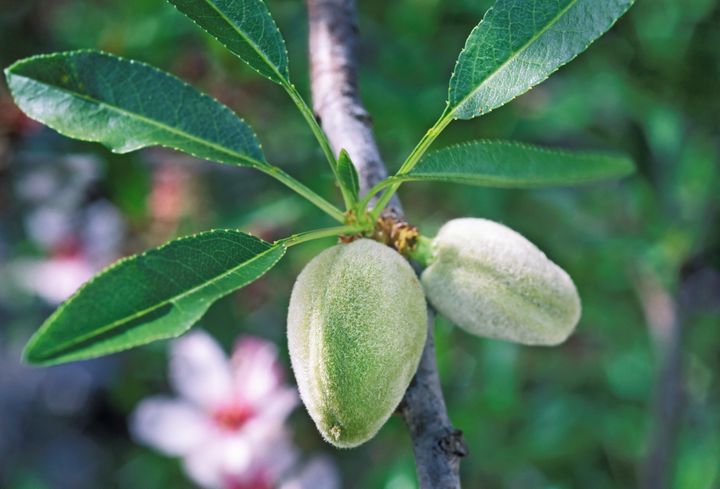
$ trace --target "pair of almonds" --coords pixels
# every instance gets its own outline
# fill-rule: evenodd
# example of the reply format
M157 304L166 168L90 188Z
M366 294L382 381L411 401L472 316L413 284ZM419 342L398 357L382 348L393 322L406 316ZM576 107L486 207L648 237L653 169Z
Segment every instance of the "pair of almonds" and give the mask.
M459 326L476 335L535 345L553 345L564 341L574 328L580 316L580 300L571 278L524 237L509 228L489 220L468 218L449 221L434 239L432 257L420 280L406 260L391 248L371 240L363 239L326 250L312 260L299 275L291 296L288 319L288 336L291 361L303 402L324 438L335 446L349 448L363 443L375 435L399 404L417 368L426 339L427 315L425 296L438 311Z

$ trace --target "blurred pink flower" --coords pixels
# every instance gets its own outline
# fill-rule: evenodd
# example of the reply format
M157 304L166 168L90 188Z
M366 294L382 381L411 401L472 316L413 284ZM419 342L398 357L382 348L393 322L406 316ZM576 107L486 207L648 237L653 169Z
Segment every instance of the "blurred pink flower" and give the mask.
M275 346L258 338L244 337L238 342L232 357L228 359L218 344L206 333L197 331L177 340L171 345L170 382L180 398L154 397L142 401L131 418L131 431L137 440L168 455L181 457L187 475L198 484L209 489L271 489L283 483L283 487L324 489L338 487L337 476L331 463L309 486L302 482L302 470L296 484L286 477L298 457L284 424L285 419L298 403L297 391L285 385ZM322 478L333 483L320 482Z
M119 256L125 230L123 219L119 211L109 202L99 201L78 209L63 209L49 204L41 206L28 213L24 222L28 235L43 253L43 257L20 257L11 262L1 273L6 273L21 290L37 295L51 304L59 304L70 296L84 283ZM51 192L56 182L43 183L37 179L24 191L32 193L28 188L33 188L35 193L41 193L37 188L46 187L43 191Z
M10 270L10 274L14 276L18 284L24 289L35 293L51 304L59 304L75 292L80 286L91 278L96 271L94 267L80 256L64 256L45 260L31 259L17 260Z

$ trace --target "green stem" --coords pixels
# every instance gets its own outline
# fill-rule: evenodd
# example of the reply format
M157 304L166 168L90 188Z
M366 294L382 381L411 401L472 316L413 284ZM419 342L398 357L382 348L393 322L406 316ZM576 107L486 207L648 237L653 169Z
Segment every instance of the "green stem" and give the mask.
M424 236L419 236L417 244L414 250L408 255L411 259L417 262L424 267L428 266L432 260L433 256L433 252L432 239L428 238Z
M361 200L358 205L358 209L363 209L367 208L372 197L378 193L383 189L393 184L392 176L382 180L373 186L365 195Z
M285 81L282 85L301 113L306 121L319 144L329 164L337 182L341 182L340 181L337 169L337 161L327 138L324 132L318 123L313 112L299 93L293 84ZM344 185L340 184L341 193L347 210L351 209L354 203L351 195Z
M276 243L282 243L289 247L297 245L308 241L337 236L345 234L355 234L363 230L361 227L355 226L338 226L334 227L321 229L300 233L280 240Z
M442 132L453 120L452 112L446 109L435 124L429 129L401 166L396 175L402 175L411 171L436 139ZM403 182L393 182L378 200L371 213L373 220L377 219L382 212Z
M411 171L430 146L443 131L453 120L452 113L446 109L435 124L427 132L405 161L397 173L399 175L405 174Z
M263 166L257 168L279 181L308 200L336 220L340 222L345 222L345 216L342 211L309 188L277 167L267 165L267 167Z

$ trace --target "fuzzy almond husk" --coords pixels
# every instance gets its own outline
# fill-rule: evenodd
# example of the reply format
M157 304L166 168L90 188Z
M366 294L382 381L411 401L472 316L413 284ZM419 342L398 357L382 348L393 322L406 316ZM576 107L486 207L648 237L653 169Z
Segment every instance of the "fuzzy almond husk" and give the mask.
M575 286L569 275L522 235L503 225L486 219L464 218L448 221L433 240L433 255L421 278L428 300L438 311L463 329L478 336L501 339L528 345L555 345L563 342L573 331L579 320L581 312L580 300Z
M330 443L341 448L355 447L372 438L380 429L399 404L418 366L426 338L427 318L426 302L420 283L408 262L392 249L369 239L362 239L348 244L338 245L326 250L312 260L299 275L292 291L288 317L288 341L292 366L304 405L324 438Z

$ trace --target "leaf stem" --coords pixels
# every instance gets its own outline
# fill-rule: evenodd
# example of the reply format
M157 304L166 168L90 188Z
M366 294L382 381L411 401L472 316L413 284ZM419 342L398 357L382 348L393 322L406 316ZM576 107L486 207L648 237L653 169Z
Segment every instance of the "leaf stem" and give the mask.
M393 184L393 177L389 177L384 179L377 183L371 188L368 191L360 201L358 205L358 209L363 209L367 208L372 197L378 193L383 189Z
M449 124L454 120L453 113L448 106L437 121L425 134L401 166L396 175L402 175L411 171L436 139ZM377 219L390 200L403 182L395 182L388 185L389 187L377 201L371 213L373 220ZM376 191L380 190L379 187Z
M336 226L338 227L333 227L299 233L277 241L276 243L281 243L288 247L294 246L308 241L320 239L328 237L338 236L344 234L355 234L364 230L358 226Z
M272 177L279 181L312 203L336 220L340 222L345 222L345 216L343 212L331 203L303 184L279 168L271 165L264 165L257 168Z
M313 112L307 104L294 85L288 81L283 81L282 85L303 116L319 144L330 166L334 176L340 187L345 206L347 210L351 209L353 205L353 200L351 195L342 183L339 177L337 167L337 161L329 142L324 132L318 123Z
M409 253L409 257L424 267L428 267L431 262L433 257L433 250L432 239L425 236L420 235L415 249Z

